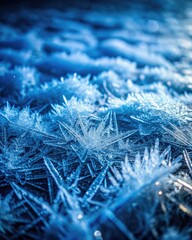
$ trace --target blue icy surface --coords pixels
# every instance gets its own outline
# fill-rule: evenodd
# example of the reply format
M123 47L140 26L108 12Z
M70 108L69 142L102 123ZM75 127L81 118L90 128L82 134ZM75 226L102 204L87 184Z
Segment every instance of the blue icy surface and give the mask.
M42 7L6 7L0 10L0 239L10 240L17 239L65 239L92 240L135 239L188 240L192 239L192 230L191 226L192 206L191 198L192 190L192 64L192 4L188 1L165 1L124 1L117 3L98 3L86 4L82 2L72 5L59 2Z

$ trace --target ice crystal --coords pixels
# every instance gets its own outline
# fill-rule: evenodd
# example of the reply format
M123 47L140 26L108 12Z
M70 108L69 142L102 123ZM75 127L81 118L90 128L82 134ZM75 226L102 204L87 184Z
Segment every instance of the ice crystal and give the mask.
M83 121L80 116L78 119L78 124L75 129L69 126L62 122L60 123L61 127L67 134L64 133L67 142L72 140L75 142L71 144L71 146L77 154L81 162L85 162L88 156L95 158L95 156L102 165L104 161L109 161L112 159L113 151L115 144L121 140L126 138L132 135L135 131L131 131L124 133L119 133L115 115L112 113L108 113L103 120L99 123L97 127L92 126L88 123Z
M7 105L0 113L0 117L1 123L5 122L11 126L19 131L21 129L30 130L35 130L38 132L42 132L44 131L44 127L42 123L42 119L40 115L37 112L33 113L29 111L31 110L27 107L19 111L19 109L14 107L11 107L8 103Z
M127 93L129 90L128 85L125 80L124 80L118 76L115 72L111 71L107 72L104 72L99 75L94 79L93 83L98 85L102 93L107 94L112 96L121 97L125 97Z
M177 101L166 95L161 95L153 93L136 93L134 94L130 94L125 100L117 98L111 98L109 102L109 108L115 111L119 119L126 122L130 121L131 118L139 123L139 125L141 134L148 134L153 131L156 127L160 127L160 125L167 125L171 123L183 124L188 122L191 118L191 109L185 105Z
M155 147L150 149L150 153L146 148L142 159L142 161L140 154L137 154L137 155L133 163L131 164L127 157L126 158L124 164L123 162L122 170L122 174L124 181L130 184L125 188L129 191L127 188L128 186L132 192L132 188L135 189L145 184L152 179L157 179L162 175L167 174L172 171L173 171L176 166L173 168L170 166L172 165L171 158L171 152L170 147L166 148L160 155L159 150L159 140L156 140ZM173 159L173 165L178 164L179 158L174 161Z
M70 125L74 125L72 124L77 121L78 117L80 116L83 118L81 119L86 119L89 115L89 117L93 116L94 118L94 113L95 113L97 108L96 107L95 105L86 100L76 99L78 98L73 97L69 100L67 100L63 95L63 104L61 105L58 104L52 105L53 110L52 111L53 115L53 119L57 120L58 121L63 121L67 123L70 123Z
M171 159L171 151L170 146L161 153L159 151L159 140L157 139L154 147L151 148L150 151L146 148L142 157L139 152L133 161L129 160L127 156L125 157L125 161L121 163L121 171L114 167L109 175L109 179L114 190L119 191L119 185L123 184L123 189L126 193L124 195L131 195L135 191L139 189L161 180L166 177L172 172L176 170L180 165L181 156L177 157L177 159Z
M74 96L78 98L79 99L85 99L93 103L100 100L101 95L99 91L98 91L96 86L90 84L88 76L84 78L82 78L75 74L65 79L62 76L60 80L53 80L52 82L46 83L33 91L28 92L27 96L23 99L22 100L23 103L29 103L29 101L31 105L36 107L39 106L45 107L44 106L52 104L59 103L61 104L63 99L63 94L67 99L71 99Z

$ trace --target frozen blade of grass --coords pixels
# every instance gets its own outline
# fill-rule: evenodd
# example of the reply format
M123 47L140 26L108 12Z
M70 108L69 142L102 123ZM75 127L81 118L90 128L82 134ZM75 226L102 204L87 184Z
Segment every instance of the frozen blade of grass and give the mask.
M101 148L104 148L115 143L120 141L121 140L122 140L131 136L139 130L131 130L133 131L129 131L125 133L120 134L117 136L111 137L110 141L109 139L108 141L105 145L103 142L103 147Z
M14 183L10 183L10 184L12 188L19 200L22 200L23 196L23 195L27 195L27 193L22 191L22 189L21 191L19 187L16 186L18 185Z
M71 182L74 182L72 184L69 188L69 189L72 188L76 188L80 179L80 175L82 170L82 165L79 165L75 171L76 172L73 172L69 178L71 178Z
M156 139L154 149L153 153L154 152L153 154L157 156L155 157L159 157L159 139Z
M0 113L0 116L4 118L8 123L12 123L11 122L4 114Z
M106 209L105 211L105 215L117 228L120 232L122 232L125 237L130 240L136 240L136 239L132 233L131 233L127 227L122 221L118 219L112 211Z
M47 203L41 199L38 198L31 193L25 190L15 183L13 182L11 183L10 184L18 198L21 199L24 197L30 198L29 199L33 202L34 202L40 207L48 213L51 214L52 212L52 210L48 203Z
M29 199L28 199L24 196L22 197L25 199L26 203L29 203L27 204L31 207L38 217L39 218L40 218L44 225L47 226L48 226L48 224L45 218L43 217L45 216L42 216L41 212L39 212L35 205L31 202L33 201L29 201Z
M37 189L42 191L47 192L47 189L44 188L33 183L28 182L27 185L31 186Z
M168 194L166 194L166 197L172 202L176 205L177 205L180 210L191 217L192 217L192 208L183 203L179 202L174 198Z
M95 177L95 173L93 172L92 168L89 163L87 165L89 172L91 175L91 177Z
M111 125L114 125L113 129L115 130L115 134L118 135L119 134L119 130L117 122L116 113L114 112L112 112L113 116L113 122L111 118Z
M90 200L89 201L90 204L98 206L104 208L105 206L106 205L98 201Z
M107 122L110 116L111 112L108 112L97 128L97 132L100 134L105 131L106 125Z
M88 130L84 123L83 122L81 117L80 114L77 114L79 123L83 134L83 136L87 136L86 135L88 131Z
M108 175L109 182L110 181L113 186L118 187L119 185L118 181L117 181L113 175L112 175L109 171L107 175ZM105 191L108 191L106 190L105 189L104 187L104 190ZM110 190L109 191L110 193Z
M177 141L178 145L182 145L186 147L191 148L191 145L190 140L192 140L192 139L191 135L185 136L184 132L182 131L176 126L172 124L170 124L170 125L172 129L170 129L164 126L161 127L168 133Z
M192 216L192 208L188 206L187 205L182 203L182 205L180 202L179 207L179 209L190 216L191 218Z
M78 133L71 128L71 127L64 123L60 122L58 123L65 128L71 135L75 137L75 140L76 138L79 142L80 144L83 140L82 137L78 134L76 134Z
M171 146L169 146L160 154L159 159L162 165L162 166L167 167L167 166L171 166ZM174 158L175 164L177 161L178 163L181 156L178 156L175 160Z
M50 177L47 178L48 185L48 189L50 202L52 205L54 197L53 196L53 187L52 178Z
M89 151L89 150L85 148L82 155L80 157L81 162L84 163L86 161Z
M160 154L159 159L160 157L160 161L163 161L169 153L171 150L171 146L169 146Z
M65 149L66 151L66 144L64 140L62 139L56 138L53 140L47 140L43 141L44 144L48 146L51 146L56 148Z
M190 191L192 195L192 185L183 180L179 178L173 177L178 183L186 189Z
M71 147L73 150L77 155L78 156L81 163L85 163L86 160L89 152L90 151L86 148L81 149L79 148L74 147L76 146L71 145Z
M63 178L61 177L57 170L54 166L51 161L48 157L44 157L44 162L48 170L53 178L55 182L59 189L60 188L65 186L65 184Z
M63 179L59 173L58 172L54 165L52 163L50 159L46 157L44 157L44 161L46 166L54 180L57 186L61 193L63 201L66 202L67 202L68 206L72 209L74 208L74 203L75 205L73 197L69 194L66 188L66 185Z
M93 198L97 192L103 181L108 171L109 167L109 165L106 165L101 171L88 189L83 197L82 201L85 203Z
M67 137L65 133L66 132L64 132L62 127L64 127L60 124L59 123L59 128L64 139L67 141Z
M117 181L122 182L123 180L123 178L118 169L115 167L112 168L111 166L110 169L113 173L115 177L117 180Z
M192 162L187 151L188 150L183 150L183 153L185 161L189 169L190 174L192 174Z

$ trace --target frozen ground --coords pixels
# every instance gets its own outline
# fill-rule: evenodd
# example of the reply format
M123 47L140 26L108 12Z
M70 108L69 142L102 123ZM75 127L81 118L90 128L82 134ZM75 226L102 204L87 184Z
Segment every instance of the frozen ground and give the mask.
M186 1L148 1L132 3L127 2L62 4L58 0L58 4L52 2L38 8L38 3L28 6L21 5L5 6L0 10L0 238L8 240L19 239L69 239L85 240L137 239L186 240L192 239L192 204L191 200L192 188L192 67L192 5Z

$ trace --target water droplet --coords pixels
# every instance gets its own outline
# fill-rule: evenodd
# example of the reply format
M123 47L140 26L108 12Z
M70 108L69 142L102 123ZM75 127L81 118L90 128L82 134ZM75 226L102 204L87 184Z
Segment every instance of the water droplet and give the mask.
M155 184L157 186L161 185L159 184L161 183L157 181Z
M101 232L98 230L97 229L94 233L94 235L96 238L100 238L101 236Z
M76 217L80 220L84 217L82 216L84 215L80 214Z
M164 193L161 191L159 191L158 194L160 196Z

